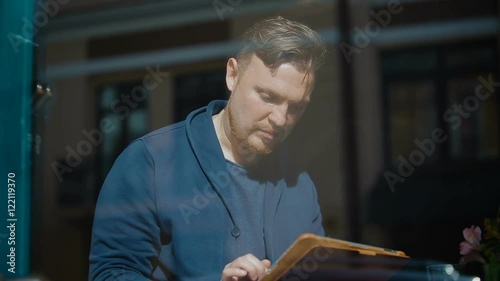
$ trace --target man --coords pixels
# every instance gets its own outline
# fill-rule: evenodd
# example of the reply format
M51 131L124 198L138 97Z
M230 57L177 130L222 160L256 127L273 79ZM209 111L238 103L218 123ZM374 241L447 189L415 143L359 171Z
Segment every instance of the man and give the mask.
M294 168L288 161L286 149L277 149L290 133L309 103L314 83L315 73L322 61L326 48L318 34L304 25L277 16L257 23L244 34L244 46L236 58L230 58L227 63L226 84L231 93L228 102L214 101L207 106L191 113L185 121L162 128L135 141L118 157L102 188L96 209L90 257L89 280L258 280L300 234L308 232L324 235L315 187L307 173Z

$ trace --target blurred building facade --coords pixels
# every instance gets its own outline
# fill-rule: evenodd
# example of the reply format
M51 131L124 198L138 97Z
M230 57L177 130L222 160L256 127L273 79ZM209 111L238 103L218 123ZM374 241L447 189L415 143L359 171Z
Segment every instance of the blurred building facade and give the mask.
M224 78L226 59L236 53L240 34L255 21L278 14L304 23L321 32L327 42L329 51L326 64L319 72L311 105L292 136L294 160L304 164L317 186L327 235L405 250L411 256L447 260L457 257L462 228L495 211L500 204L498 168L500 155L500 102L498 85L482 81L499 81L500 41L499 1L394 0L226 1L81 1L73 0L59 6L58 11L38 33L37 79L48 82L55 96L47 114L44 137L43 181L34 185L42 190L38 216L44 221L36 246L41 254L34 261L34 269L54 280L86 280L90 236L93 208L102 181L116 157L130 141L148 132L183 119L189 112L213 99L228 98ZM422 233L425 227L437 227L448 244L423 246ZM484 85L482 95L477 96L476 87ZM456 230L456 237L444 236ZM60 251L52 251L56 243Z

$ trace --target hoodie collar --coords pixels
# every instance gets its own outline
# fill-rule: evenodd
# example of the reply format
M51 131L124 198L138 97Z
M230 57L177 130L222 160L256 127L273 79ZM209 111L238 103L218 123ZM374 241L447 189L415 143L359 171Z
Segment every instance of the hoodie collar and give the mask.
M225 159L213 125L212 116L217 114L223 110L227 105L227 101L219 100L211 101L207 106L194 111L187 116L186 123L186 132L188 140L199 162L206 174L212 171L226 171L225 163Z
M216 100L211 102L205 107L196 110L189 114L186 120L186 132L188 140L199 163L204 173L210 181L212 186L223 202L227 209L233 223L233 227L237 227L233 211L238 207L234 205L234 200L229 200L231 195L230 188L230 181L226 166L226 162L223 153L222 149L216 134L212 119L213 115L217 114L227 106L227 101Z

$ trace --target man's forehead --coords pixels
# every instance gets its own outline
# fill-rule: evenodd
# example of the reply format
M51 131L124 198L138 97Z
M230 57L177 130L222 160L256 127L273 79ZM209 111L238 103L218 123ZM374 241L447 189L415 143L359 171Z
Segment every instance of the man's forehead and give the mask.
M277 77L278 72L289 69L292 69L304 75L301 81L302 84L307 82L307 80L314 81L314 71L309 71L300 66L300 64L293 62L287 62L285 61L275 65L265 65L262 59L257 56L257 55L253 54L248 60L247 64L249 65L246 67L251 67L255 71L269 71L272 77Z

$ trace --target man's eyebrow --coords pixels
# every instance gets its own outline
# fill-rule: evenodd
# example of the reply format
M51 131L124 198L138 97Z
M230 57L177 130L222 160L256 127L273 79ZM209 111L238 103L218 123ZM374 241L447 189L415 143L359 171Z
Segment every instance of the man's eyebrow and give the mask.
M255 88L258 92L262 92L270 94L279 98L282 98L282 96L278 93L269 88L257 85ZM309 104L310 100L309 98L305 100L295 101L290 101L290 103L299 106L306 106Z
M280 95L276 92L271 89L266 87L256 85L258 86L255 87L257 91L262 92L268 93L276 96L282 96Z

